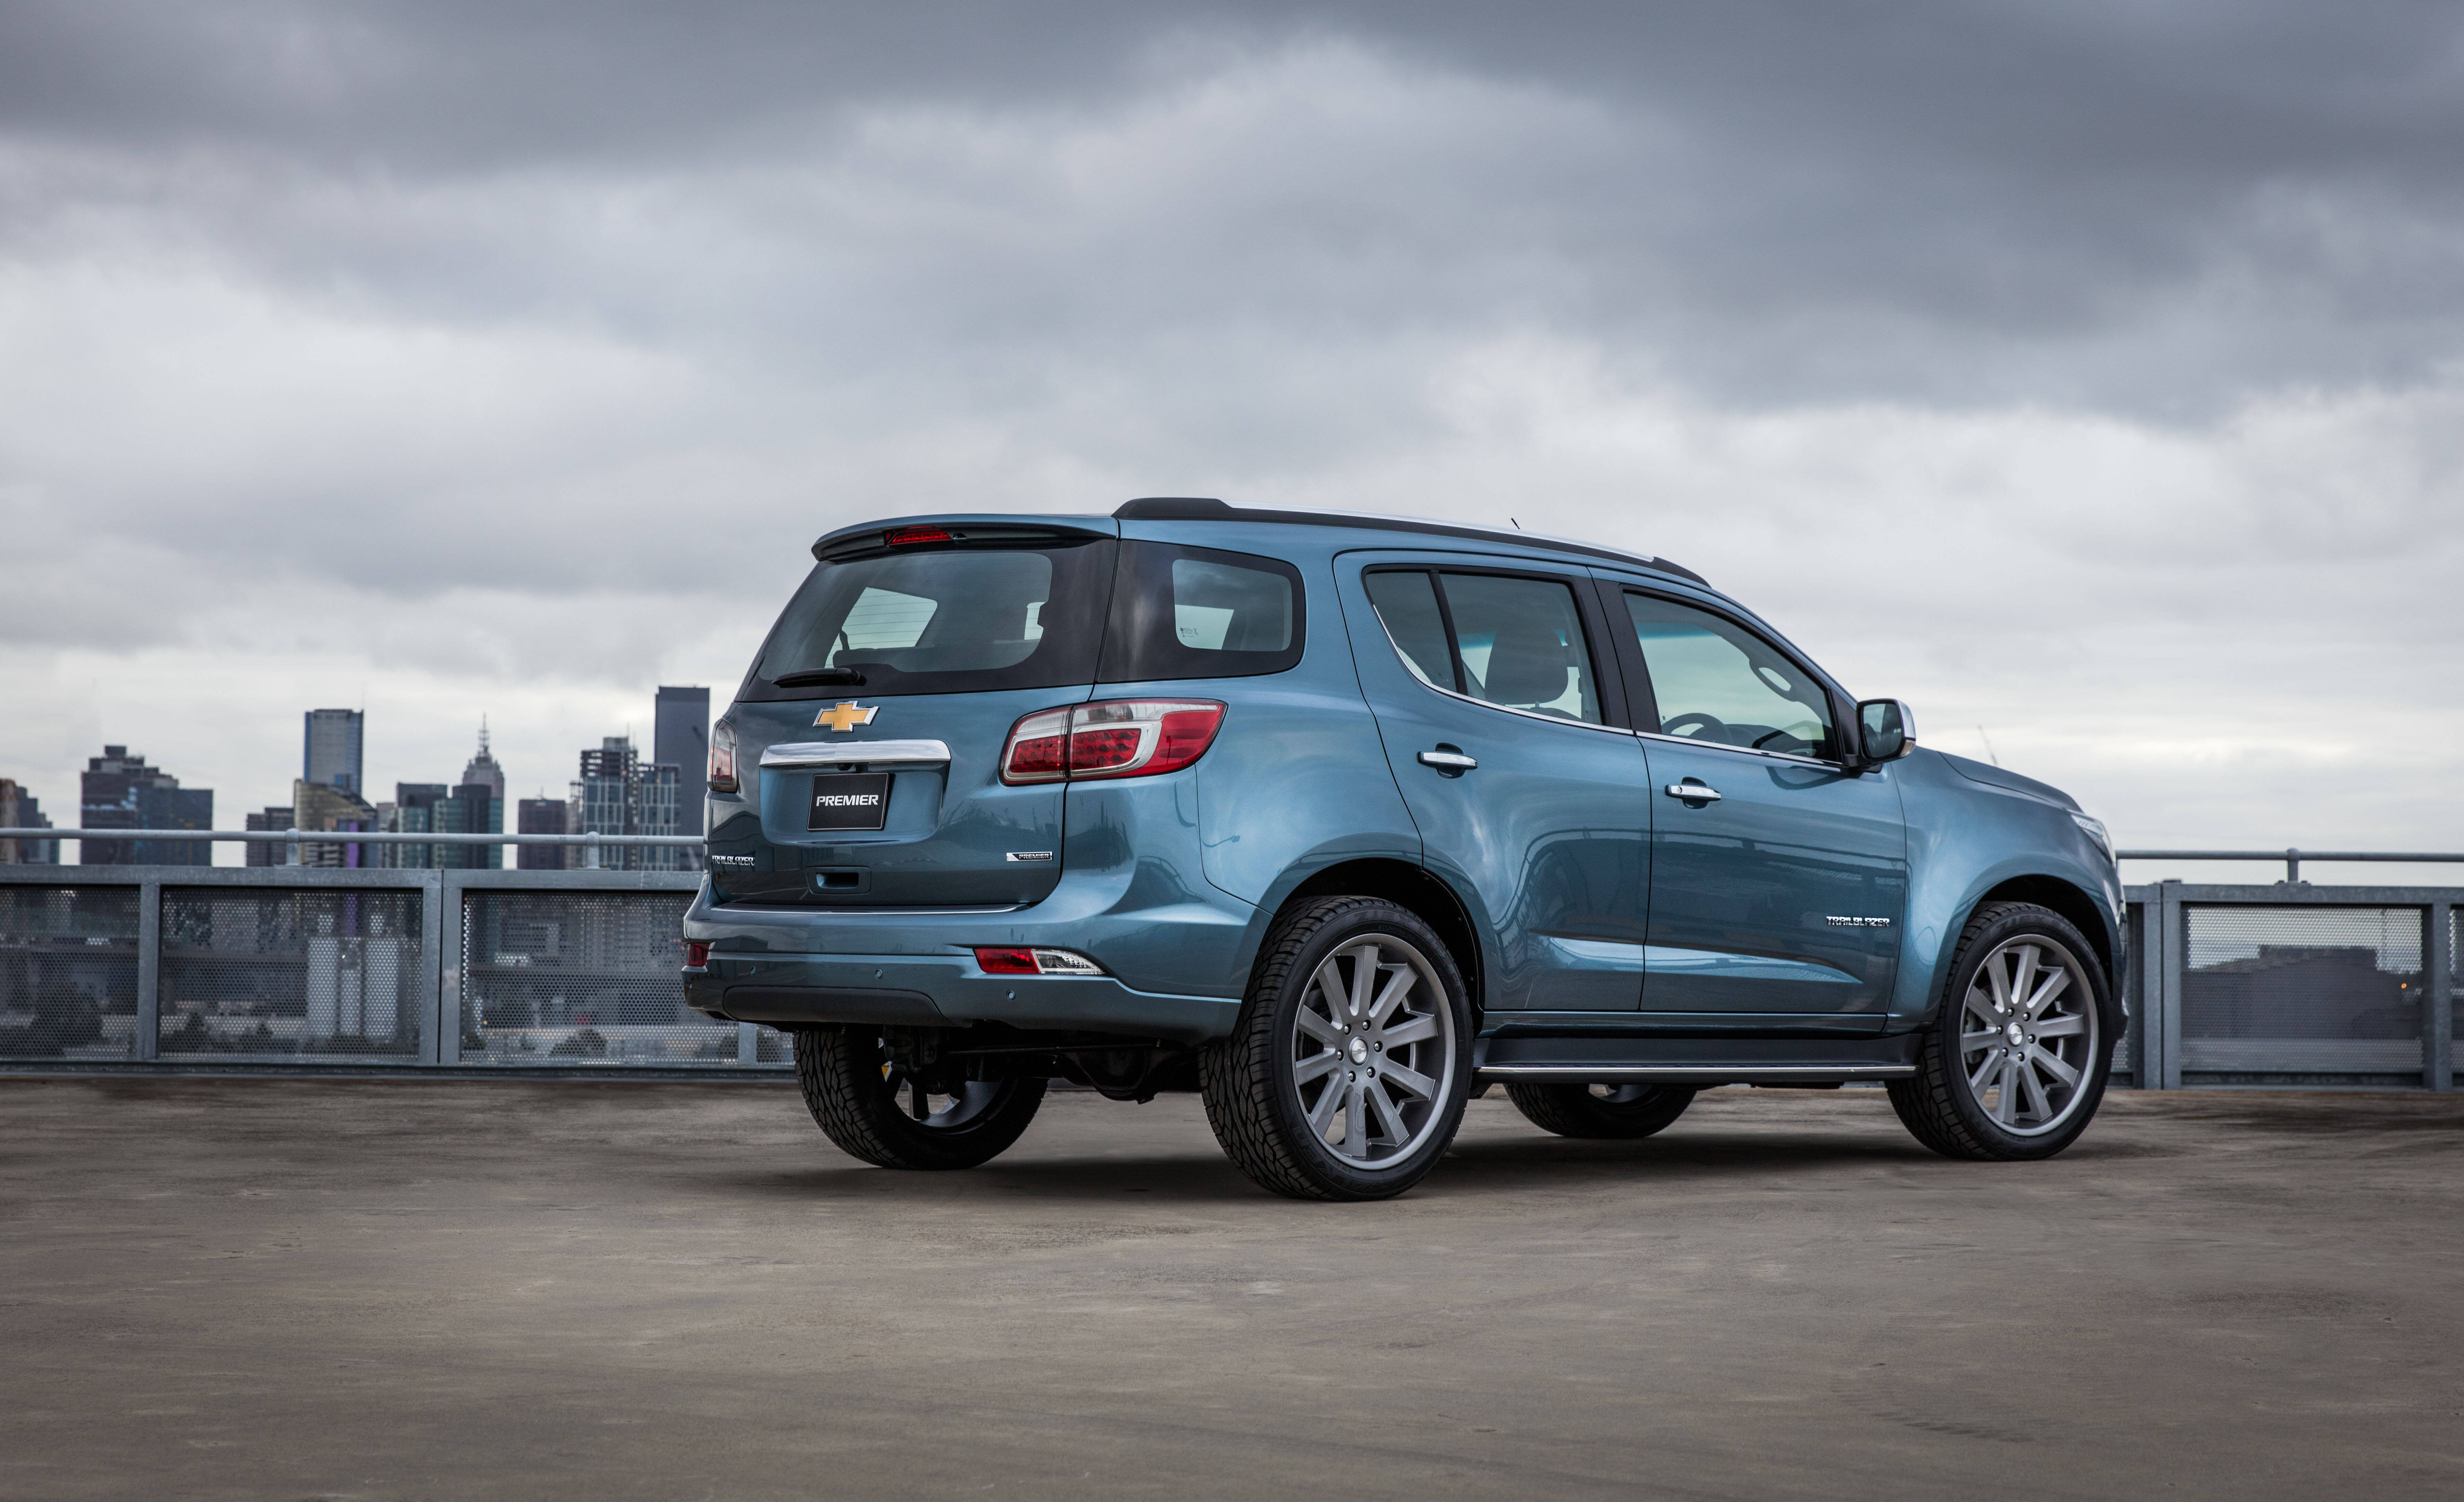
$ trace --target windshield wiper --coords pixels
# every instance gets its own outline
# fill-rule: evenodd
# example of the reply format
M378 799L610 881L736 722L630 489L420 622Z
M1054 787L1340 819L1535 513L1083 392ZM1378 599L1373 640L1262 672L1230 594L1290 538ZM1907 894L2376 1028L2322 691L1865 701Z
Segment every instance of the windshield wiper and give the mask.
M771 681L773 687L787 688L826 685L848 686L863 686L867 681L865 674L856 669L846 667L831 667L788 673Z

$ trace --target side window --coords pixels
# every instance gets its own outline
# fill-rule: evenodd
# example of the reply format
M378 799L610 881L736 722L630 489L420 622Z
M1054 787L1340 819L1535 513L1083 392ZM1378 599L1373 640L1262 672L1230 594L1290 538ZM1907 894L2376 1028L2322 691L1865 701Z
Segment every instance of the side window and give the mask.
M1460 691L1432 574L1421 571L1370 572L1364 582L1375 607L1408 668L1424 682L1446 689Z
M1372 572L1364 582L1382 621L1407 666L1425 682L1492 704L1595 724L1602 723L1598 693L1574 596L1568 584L1551 580L1490 574L1395 570Z
M1299 572L1287 563L1260 556L1130 541L1121 545L1099 678L1109 682L1254 675L1287 671L1300 660L1306 606Z
M1827 694L1821 685L1750 631L1710 612L1652 596L1627 592L1624 596L1649 676L1662 735L1827 760L1837 755Z

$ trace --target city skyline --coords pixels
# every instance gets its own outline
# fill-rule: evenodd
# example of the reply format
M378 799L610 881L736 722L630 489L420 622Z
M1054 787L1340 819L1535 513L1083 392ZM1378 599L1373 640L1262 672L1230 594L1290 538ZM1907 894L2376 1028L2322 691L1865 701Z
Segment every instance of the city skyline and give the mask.
M353 709L362 744L362 790L354 795L374 809L393 806L399 786L442 784L450 791L478 764L472 753L474 734L485 755L506 744L495 719L482 713L466 725L395 724L381 713ZM289 710L287 733L255 737L253 744L287 744L288 762L270 766L253 761L235 772L230 766L192 769L178 739L165 736L154 746L112 740L131 757L176 777L185 787L213 794L214 828L262 828L271 810L289 808L308 768L300 726L335 710ZM516 831L517 804L542 795L561 804L568 798L578 754L595 751L610 735L603 727L579 736L570 744L547 748L552 732L524 731L517 716L516 743L527 748L525 764L542 773L526 784L497 757L502 831ZM82 776L101 746L86 749L56 798L45 785L55 779L0 764L0 774L38 800L45 817L73 834L79 818ZM656 696L708 694L703 686L662 683L646 692L629 719L620 708L609 721L641 744L662 700ZM704 769L679 768L683 803L697 814ZM248 865L250 846L227 844L212 847L212 865ZM71 864L79 860L74 843L61 853ZM442 748L458 740L459 750L442 755Z

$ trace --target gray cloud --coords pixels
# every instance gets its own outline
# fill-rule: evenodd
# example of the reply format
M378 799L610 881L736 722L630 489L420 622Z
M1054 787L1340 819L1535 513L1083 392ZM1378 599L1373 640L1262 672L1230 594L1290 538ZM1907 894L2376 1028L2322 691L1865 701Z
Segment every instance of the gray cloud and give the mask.
M816 533L857 517L959 507L1098 508L1151 491L1495 519L1676 553L1765 609L1855 682L1899 691L2167 835L2219 839L2294 818L2288 768L2368 767L2368 797L2299 808L2357 840L2452 772L2455 711L2417 702L2419 681L2464 673L2456 569L2464 345L2464 21L2434 6L1331 6L544 7L262 4L199 7L16 4L0 17L0 762L64 774L81 739L175 713L191 773L245 804L279 794L281 736L215 725L390 694L403 777L434 777L488 705L507 751L550 768L663 675L730 684Z

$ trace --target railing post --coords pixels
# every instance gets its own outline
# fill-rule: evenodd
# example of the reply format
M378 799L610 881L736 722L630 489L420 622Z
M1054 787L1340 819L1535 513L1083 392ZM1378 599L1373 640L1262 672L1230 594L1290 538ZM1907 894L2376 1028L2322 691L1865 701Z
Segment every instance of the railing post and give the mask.
M159 1058L161 952L161 882L157 879L141 882L139 892L135 1036L133 1057L140 1062L152 1062Z
M437 1062L443 1066L461 1063L462 1022L466 1004L462 982L466 967L464 917L467 901L467 889L454 879L454 872L439 871L437 888L439 977L436 990L439 1048Z
M301 865L301 848L298 829L295 824L288 831L286 866L297 868Z
M2452 1091L2454 1087L2453 1061L2453 978L2456 967L2453 942L2453 902L2433 901L2425 912L2429 930L2425 955L2428 969L2424 1049L2425 1085L2432 1091Z
M2157 1042L2156 1089L2182 1089L2181 1049L2183 975L2186 965L2187 938L2178 880L2159 883L2157 910L2150 915L2156 930L2148 947L2156 968L2151 1040Z
M2287 878L2287 885L2299 885L2300 880L2299 875L2299 851L2296 849L2288 849L2286 853Z
M446 909L443 900L442 872L434 870L422 872L422 937L420 954L420 1002L428 1016L420 1054L421 1065L442 1065L458 1059L458 1016L446 1005L449 984L443 961Z
M585 870L601 870L600 832L595 830L587 831L587 838L585 859Z

